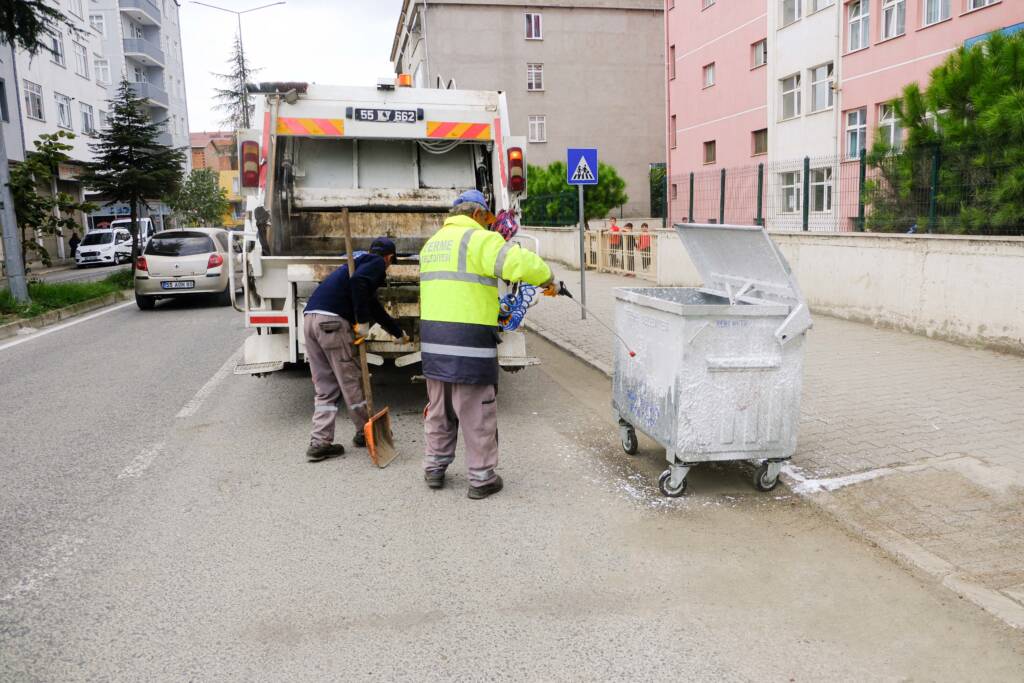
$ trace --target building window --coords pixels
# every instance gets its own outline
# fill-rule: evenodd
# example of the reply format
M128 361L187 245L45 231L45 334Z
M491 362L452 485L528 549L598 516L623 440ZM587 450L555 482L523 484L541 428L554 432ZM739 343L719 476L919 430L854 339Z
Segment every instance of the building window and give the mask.
M89 14L89 20L90 26L100 34L105 37L106 36L105 23L105 18L103 14Z
M715 4L715 0L702 0L702 10L710 7Z
M148 75L146 69L142 67L138 66L133 67L134 82L139 83L148 83Z
M42 93L42 87L35 83L23 79L25 105L27 117L41 121L45 121Z
M9 122L9 113L6 89L6 84L4 79L0 79L0 118L5 122Z
M751 47L752 53L752 68L756 68L765 65L767 62L767 38L754 43Z
M801 0L781 0L781 14L783 27L793 23L801 18Z
M83 4L82 0L69 0L68 3L69 10L76 16L80 18L83 17Z
M669 79L676 79L676 61L675 54L676 54L674 45L669 45Z
M832 209L832 168L820 168L818 169L812 169L810 173L810 179L811 211L821 213L829 213Z
M830 62L824 65L810 69L811 89L811 112L817 112L833 107L833 63Z
M73 49L75 60L75 73L87 79L89 78L89 62L88 51L86 47L76 42L77 43L73 43Z
M849 42L848 51L854 51L868 47L870 30L869 27L869 0L857 0L848 4L848 30Z
M94 69L97 82L104 85L109 85L111 81L109 61L103 58L98 55L94 54Z
M530 115L528 118L528 142L546 142L546 115Z
M905 34L905 28L906 0L883 0L882 9L882 15L881 38L883 40Z
M527 87L528 91L544 91L543 76L543 64L527 64Z
M82 131L86 134L93 134L95 130L94 110L92 106L84 103L80 103L80 108L82 124Z
M716 141L712 140L713 141L707 141L703 143L703 164L714 164L716 160Z
M715 85L715 63L711 63L703 67L703 87L707 88Z
M802 201L802 172L798 171L780 173L782 197L781 196L782 213L795 213L801 211Z
M794 118L800 115L801 111L801 81L800 74L796 74L780 80L782 99L782 120Z
M129 33L132 38L140 39L144 39L144 32L141 26L133 22L129 22Z
M670 124L670 142L671 148L677 148L677 116L672 114Z
M51 55L51 60L55 63L61 66L66 66L63 38L59 32L53 31L48 31L49 37L49 48Z
M539 13L525 13L526 27L525 38L529 40L542 40L542 15Z
M809 14L814 13L821 10L831 6L835 4L835 0L809 0Z
M752 132L752 156L767 154L768 148L768 129L763 129Z
M980 9L994 4L1000 0L969 0L969 10Z
M671 194L670 196L672 200L678 200L678 185L674 183L671 186Z
M866 148L866 108L861 108L847 112L846 121L847 157L852 159L859 158L861 150Z
M108 124L107 119L107 112L104 110L98 110L98 119L97 119L100 130L105 130Z
M924 25L927 26L950 18L950 0L924 0Z
M903 131L896 114L894 104L888 103L879 105L879 133L889 146L894 149L898 149L902 147L902 143Z
M60 127L69 129L73 129L72 113L71 108L71 102L69 97L59 93L55 93L55 97L57 113L57 122Z

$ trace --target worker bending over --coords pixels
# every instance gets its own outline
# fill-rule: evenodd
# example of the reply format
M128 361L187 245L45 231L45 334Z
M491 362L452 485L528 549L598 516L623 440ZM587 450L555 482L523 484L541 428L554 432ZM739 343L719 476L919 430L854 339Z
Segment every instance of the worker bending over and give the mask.
M387 269L395 259L396 245L386 237L378 237L372 243L369 253L361 252L355 255L355 274L350 278L347 264L337 269L320 284L308 301L304 313L304 331L306 351L315 390L315 401L310 442L307 452L308 461L318 461L345 453L343 445L333 443L339 398L343 397L356 431L353 442L356 446L365 447L364 427L368 418L366 403L361 382L361 371L355 346L374 321L395 338L404 338L404 332L395 320L389 316L376 297L376 290L385 283Z
M551 268L535 254L507 241L515 231L506 230L504 235L491 231L495 221L481 192L472 189L459 195L441 229L427 241L420 254L421 310L421 354L429 401L425 414L426 450L424 479L430 488L443 488L446 468L453 462L460 425L465 439L469 482L468 498L480 499L501 491L504 482L494 471L498 461L498 443L496 397L498 374L497 354L499 302L498 279L548 287L550 294L554 291Z

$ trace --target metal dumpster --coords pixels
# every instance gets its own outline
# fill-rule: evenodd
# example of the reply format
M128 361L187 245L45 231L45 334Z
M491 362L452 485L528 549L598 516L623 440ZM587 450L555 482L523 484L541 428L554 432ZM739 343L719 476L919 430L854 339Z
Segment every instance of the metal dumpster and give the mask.
M623 448L630 455L638 450L636 430L648 435L665 448L669 467L658 479L662 494L673 497L684 494L688 470L698 462L748 460L757 467L754 482L758 490L769 491L777 485L781 465L795 453L799 421L805 336L812 323L805 301L788 264L762 227L679 223L675 228L704 283L700 288L632 288L616 290L616 328L636 354L634 358L619 344L614 357L613 406L619 421Z

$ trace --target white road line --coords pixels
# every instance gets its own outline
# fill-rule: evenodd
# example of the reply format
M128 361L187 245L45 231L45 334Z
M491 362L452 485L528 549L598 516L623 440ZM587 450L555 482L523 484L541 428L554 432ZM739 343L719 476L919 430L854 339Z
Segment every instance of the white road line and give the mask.
M151 446L147 449L138 455L118 474L117 479L134 478L140 477L164 448L165 444L161 442Z
M134 301L129 301L106 308L94 313L84 316L75 318L67 322L44 328L15 340L0 345L0 352L27 342L35 340L50 334L96 318L121 309L128 306L134 305Z
M231 375L236 364L243 351L244 347L241 347L233 353L221 367L196 393L181 409L176 416L178 418L186 418L191 416L197 412L207 397L227 376Z

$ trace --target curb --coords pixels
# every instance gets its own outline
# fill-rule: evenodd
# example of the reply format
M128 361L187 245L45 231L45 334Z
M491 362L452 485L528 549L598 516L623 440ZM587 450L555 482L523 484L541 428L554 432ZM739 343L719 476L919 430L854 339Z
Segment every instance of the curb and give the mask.
M574 344L533 321L527 320L525 323L525 328L534 333L567 352L585 364L599 371L611 379L613 376L613 369L610 367L588 355L585 351Z
M22 330L29 330L33 331L122 301L130 300L134 295L132 290L125 290L81 302L63 308L52 310L32 318L17 320L0 325L0 341L23 334Z

